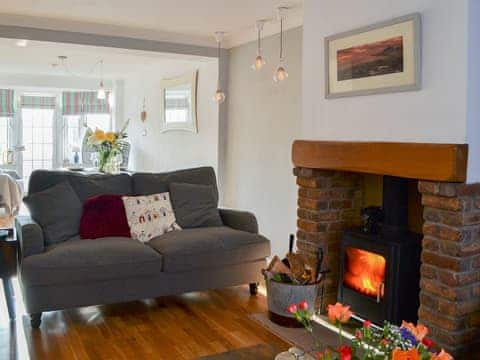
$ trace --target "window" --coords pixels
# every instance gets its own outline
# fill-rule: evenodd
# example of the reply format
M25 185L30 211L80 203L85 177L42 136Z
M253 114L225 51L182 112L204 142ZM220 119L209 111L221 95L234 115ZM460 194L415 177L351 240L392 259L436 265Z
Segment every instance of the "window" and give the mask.
M52 169L54 166L54 109L38 109L25 108L21 109L22 123L23 144L25 145L25 151L23 152L22 175L23 173L24 184L28 184L28 180L33 170L40 169Z
M62 94L62 109L64 129L63 155L64 163L70 163L72 159L73 155L72 149L81 150L83 141L88 127L92 130L98 128L106 131L110 131L112 127L111 120L111 108L108 99L113 99L113 94L107 92L105 99L99 99L96 91L64 91Z
M2 163L5 163L7 159L6 158L6 153L9 148L9 135L8 137L9 123L13 120L11 119L13 118L9 117L0 116L0 149L1 159L3 159Z
M112 127L111 122L111 114L86 114L84 115L64 115L64 162L71 162L72 155L72 150L75 146L81 149L82 144L87 128L94 130L98 128L105 131L110 131Z
M111 129L111 118L110 114L88 114L86 115L85 115L87 127L93 130L97 128L101 129L105 131L110 131Z

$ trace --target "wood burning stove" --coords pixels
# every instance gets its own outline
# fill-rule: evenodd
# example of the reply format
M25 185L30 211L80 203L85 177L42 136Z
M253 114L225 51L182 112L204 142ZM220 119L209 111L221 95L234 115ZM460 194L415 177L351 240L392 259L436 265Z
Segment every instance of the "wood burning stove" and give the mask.
M345 231L342 236L340 252L340 278L338 290L338 299L343 303L351 305L354 312L360 316L380 324L385 320L398 324L403 320L416 322L419 303L419 288L421 241L422 236L408 231L408 187L410 180L406 179L385 176L383 182L383 220L373 229L378 229L375 234L364 229L353 229Z

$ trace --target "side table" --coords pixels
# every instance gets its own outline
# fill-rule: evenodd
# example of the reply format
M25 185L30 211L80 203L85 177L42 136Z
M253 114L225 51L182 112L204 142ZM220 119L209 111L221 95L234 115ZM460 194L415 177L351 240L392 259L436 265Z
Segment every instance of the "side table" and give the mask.
M17 241L15 236L7 230L0 230L0 276L3 282L4 292L10 320L15 320L15 308L14 293L12 283L12 277L15 276L17 269Z

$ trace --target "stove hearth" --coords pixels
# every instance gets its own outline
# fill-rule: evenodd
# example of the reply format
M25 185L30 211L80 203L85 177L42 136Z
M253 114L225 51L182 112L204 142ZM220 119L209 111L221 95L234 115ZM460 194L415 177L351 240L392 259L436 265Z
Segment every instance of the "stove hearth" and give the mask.
M343 303L351 305L359 316L380 324L385 320L398 324L403 320L416 322L419 303L419 294L421 235L413 233L408 230L408 188L410 180L395 177L385 176L383 180L383 198L381 222L377 224L363 228L345 230L342 235L340 247L340 279L338 289L338 300Z

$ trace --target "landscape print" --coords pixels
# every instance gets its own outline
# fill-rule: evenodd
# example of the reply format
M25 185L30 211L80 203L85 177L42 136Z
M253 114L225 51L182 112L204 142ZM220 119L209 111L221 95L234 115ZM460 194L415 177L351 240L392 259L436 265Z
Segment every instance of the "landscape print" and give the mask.
M403 36L398 36L384 40L343 49L337 51L337 81L342 81L369 77L403 72L404 68L403 47Z

